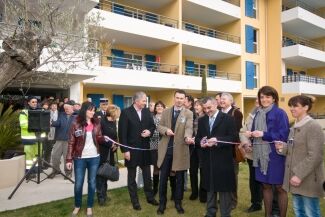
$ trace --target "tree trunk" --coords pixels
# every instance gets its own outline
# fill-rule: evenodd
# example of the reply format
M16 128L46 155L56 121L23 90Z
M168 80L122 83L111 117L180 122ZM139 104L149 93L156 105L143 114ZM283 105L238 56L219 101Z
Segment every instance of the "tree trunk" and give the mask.
M203 71L202 74L202 81L201 92L201 96L202 98L207 97L207 75L206 71Z

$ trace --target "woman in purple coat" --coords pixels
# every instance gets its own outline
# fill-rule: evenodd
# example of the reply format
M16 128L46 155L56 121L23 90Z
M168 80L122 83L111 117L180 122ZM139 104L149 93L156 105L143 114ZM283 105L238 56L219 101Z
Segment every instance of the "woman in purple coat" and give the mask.
M270 217L272 210L272 202L273 198L272 185L275 186L278 196L278 200L281 217L286 217L288 199L287 192L282 187L285 165L285 157L280 155L276 151L274 141L286 141L289 133L289 124L287 114L283 110L278 107L278 103L279 99L277 91L272 87L268 86L263 86L258 92L258 98L260 107L257 112L253 123L251 135L253 142L253 166L256 167L255 172L256 180L262 183L263 187L263 195L265 210L265 217Z

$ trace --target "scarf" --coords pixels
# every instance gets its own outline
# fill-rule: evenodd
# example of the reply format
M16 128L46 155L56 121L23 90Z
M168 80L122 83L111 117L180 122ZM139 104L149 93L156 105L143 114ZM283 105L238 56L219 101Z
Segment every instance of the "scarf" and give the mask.
M262 140L262 137L258 137L253 139L253 143L256 145L253 145L253 166L257 168L259 164L260 166L260 170L265 176L267 173L268 166L269 160L269 154L271 153L271 149L270 144ZM267 132L266 114L273 108L274 104L273 104L266 108L262 108L262 107L258 108L257 111L255 119L255 130L261 131L263 132Z

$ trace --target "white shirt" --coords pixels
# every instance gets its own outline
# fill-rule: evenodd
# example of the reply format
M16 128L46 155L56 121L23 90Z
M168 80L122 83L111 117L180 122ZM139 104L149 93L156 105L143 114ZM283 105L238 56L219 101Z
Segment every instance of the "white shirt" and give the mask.
M135 109L137 113L140 120L141 122L141 113L142 109L138 109L138 108L134 106Z
M227 114L230 110L231 110L232 106L227 107L229 108L223 109L222 108L222 112Z
M98 152L97 154L97 149L95 145L93 140L92 131L88 131L90 132L86 132L86 138L85 145L82 152L81 158L90 158L99 156Z

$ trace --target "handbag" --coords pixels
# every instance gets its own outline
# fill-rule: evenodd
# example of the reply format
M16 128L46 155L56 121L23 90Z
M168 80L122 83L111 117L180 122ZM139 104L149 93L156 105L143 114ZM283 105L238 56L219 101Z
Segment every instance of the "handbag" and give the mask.
M245 160L245 154L244 149L243 151L240 147L239 149L239 145L235 145L235 160L237 163L244 162Z
M100 166L97 171L97 175L109 180L113 182L118 181L119 179L119 170L118 166L113 166L109 163L110 161L110 152L111 150L109 148L108 156L105 162L101 165Z

